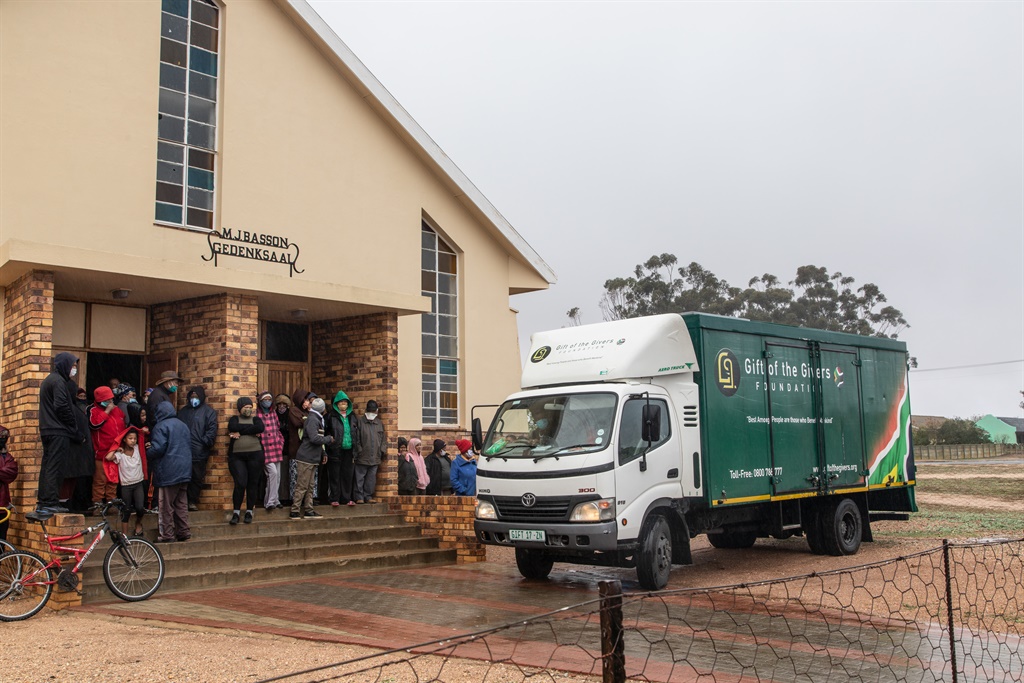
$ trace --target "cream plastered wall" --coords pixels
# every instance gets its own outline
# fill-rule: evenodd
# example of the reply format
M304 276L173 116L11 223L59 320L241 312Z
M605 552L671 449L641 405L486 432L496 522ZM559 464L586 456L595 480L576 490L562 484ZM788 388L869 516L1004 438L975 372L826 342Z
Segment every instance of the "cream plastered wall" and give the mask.
M420 221L426 212L460 254L460 311L463 426L468 427L469 405L496 401L518 387L519 365L515 316L509 309L509 290L546 288L543 278L509 254L420 157L341 75L330 57L270 0L235 0L222 5L216 226L284 236L301 246L300 273L290 279L280 265L221 257L217 269L200 258L209 254L206 234L154 225L160 1L1 1L0 9L0 82L2 102L0 169L0 246L7 242L45 264L107 271L113 257L130 272L260 291L274 291L409 310L423 309L419 276ZM420 419L418 315L400 318L400 428L416 429Z

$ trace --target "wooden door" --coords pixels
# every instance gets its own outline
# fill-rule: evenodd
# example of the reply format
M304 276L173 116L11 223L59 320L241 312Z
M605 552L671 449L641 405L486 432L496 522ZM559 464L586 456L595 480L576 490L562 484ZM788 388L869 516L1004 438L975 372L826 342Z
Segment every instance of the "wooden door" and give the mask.
M260 361L258 365L258 391L268 390L276 396L281 393L290 396L297 389L311 390L310 383L310 371L308 363L301 363L266 361Z

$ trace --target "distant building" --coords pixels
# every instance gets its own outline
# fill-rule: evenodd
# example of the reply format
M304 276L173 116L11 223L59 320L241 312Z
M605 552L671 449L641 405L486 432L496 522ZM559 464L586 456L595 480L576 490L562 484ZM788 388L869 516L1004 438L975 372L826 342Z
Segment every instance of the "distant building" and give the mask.
M975 424L989 435L990 440L994 443L1024 443L1024 420L1016 418L1000 418L989 414L977 420Z

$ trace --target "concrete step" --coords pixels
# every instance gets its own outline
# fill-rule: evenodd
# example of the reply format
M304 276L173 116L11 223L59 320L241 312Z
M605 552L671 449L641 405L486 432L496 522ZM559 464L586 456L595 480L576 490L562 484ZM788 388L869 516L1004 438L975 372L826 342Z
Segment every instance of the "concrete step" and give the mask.
M229 525L230 511L203 511L190 513L191 541L158 545L165 562L165 579L159 593L218 587L240 587L259 582L296 580L325 574L455 563L455 550L438 550L436 538L422 536L418 526L406 523L400 515L390 513L387 504L365 504L351 507L318 506L319 519L290 520L287 508L270 512L257 510L252 524ZM102 563L110 543L106 538L85 564L82 574L83 603L114 599L102 579ZM157 538L155 515L147 515L143 521L144 537L151 541Z

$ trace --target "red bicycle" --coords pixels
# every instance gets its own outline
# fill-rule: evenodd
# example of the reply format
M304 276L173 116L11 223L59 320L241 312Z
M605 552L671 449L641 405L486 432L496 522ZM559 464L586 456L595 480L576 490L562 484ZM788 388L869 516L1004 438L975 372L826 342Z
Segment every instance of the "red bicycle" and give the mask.
M47 562L34 553L22 550L6 552L0 555L0 621L16 621L30 618L44 608L52 593L54 585L65 591L78 591L79 573L83 564L109 531L112 543L103 560L102 571L107 586L114 595L125 601L139 601L149 598L159 589L165 574L164 561L157 547L145 539L128 536L114 529L106 519L108 511L113 506L120 510L125 506L121 500L113 500L102 507L103 521L69 536L51 536L46 532L45 523L53 514L36 512L27 514L26 518L40 523L52 557ZM92 533L97 535L87 547L72 547L60 545Z

